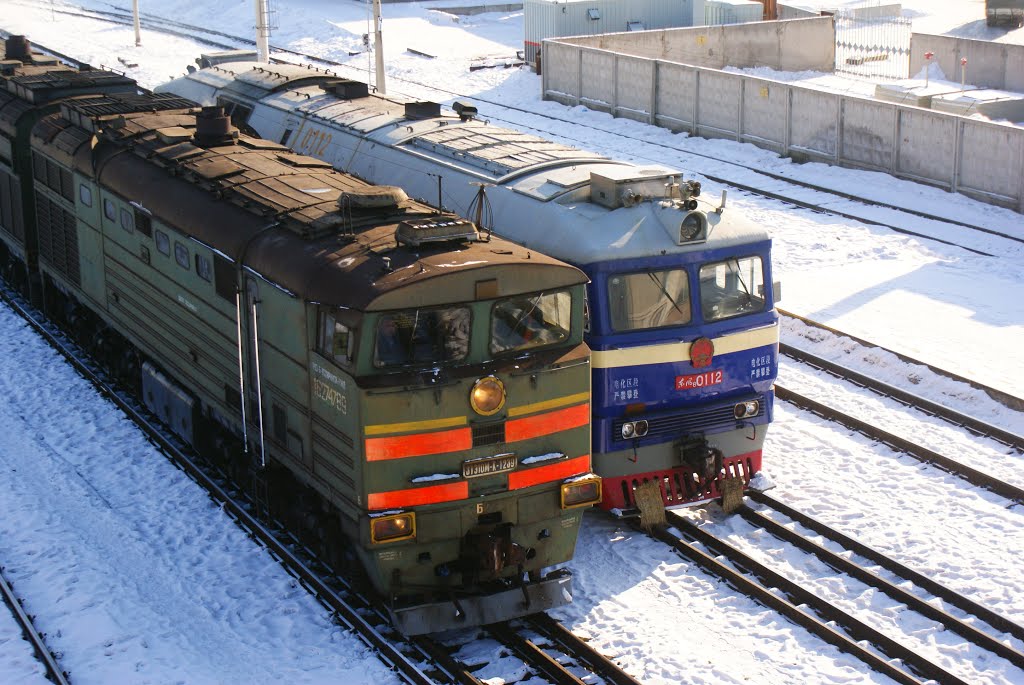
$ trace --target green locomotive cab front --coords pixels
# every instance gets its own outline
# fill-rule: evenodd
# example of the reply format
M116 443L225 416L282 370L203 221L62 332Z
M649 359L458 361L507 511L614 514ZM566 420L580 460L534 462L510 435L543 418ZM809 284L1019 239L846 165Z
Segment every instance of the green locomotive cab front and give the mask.
M571 599L570 573L555 568L572 559L583 508L601 501L600 481L590 473L590 351L582 341L583 283L528 293L499 294L494 280L475 284L475 300L366 313L356 331L335 325L334 345L351 350L359 397L353 413L361 433L357 464L361 510L356 549L376 588L391 599L392 619L405 634L416 634L507 619L560 606Z

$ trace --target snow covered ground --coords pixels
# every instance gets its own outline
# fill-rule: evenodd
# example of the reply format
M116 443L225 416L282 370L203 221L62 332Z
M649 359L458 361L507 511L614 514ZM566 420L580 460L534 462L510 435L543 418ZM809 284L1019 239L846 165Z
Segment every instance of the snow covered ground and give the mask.
M0 559L76 683L397 682L392 676L218 510L12 316L0 314L0 531ZM728 211L746 213L770 227L775 241L776 277L784 281L784 307L927 362L1024 397L1024 245L960 233L994 258L845 219L795 209L731 191ZM657 543L591 511L572 564L577 583L576 602L558 615L645 683L816 683L889 682L767 610L701 573ZM781 403L766 446L766 468L779 487L773 494L1024 624L1024 511ZM472 58L513 55L522 40L522 12L457 17L437 10L452 2L385 4L384 39L390 92L451 100L455 93L476 99L488 118L487 102L518 106L526 112L494 112L512 124L616 157L676 166L690 172L736 177L723 160L851 189L1024 237L1022 215L876 173L794 163L748 145L692 138L539 99L540 78L523 69L467 70ZM0 0L0 27L100 65L139 64L127 72L150 87L180 74L206 46L144 30L137 49L131 29L62 15L63 2ZM373 58L358 52L370 27L367 5L346 0L278 0L273 43L347 62L365 77ZM863 417L884 416L893 428L972 456L972 464L1024 483L1024 457L905 413L880 400L841 390L805 370L784 363L780 382L842 402ZM829 341L814 350L915 390L923 388L953 406L1024 434L1024 416L878 351L856 351L844 342ZM985 27L982 0L915 0L903 3L917 30L1024 44L1024 32ZM155 6L141 0L141 11L243 35L253 26L251 0L167 0ZM975 660L973 652L924 624L925 648L971 683L1021 683L1024 674ZM0 682L34 682L30 654L0 617ZM757 544L757 535L713 509L689 515L747 545ZM796 324L783 329L784 341L805 348L817 335ZM492 665L478 675L497 685L515 676ZM93 9L130 8L130 2L85 0ZM924 233L950 230L923 221L907 228ZM784 562L792 555L781 547L764 553ZM821 595L848 593L827 581ZM433 61L407 52L429 46ZM882 605L896 624L899 609ZM802 2L819 8L840 3Z

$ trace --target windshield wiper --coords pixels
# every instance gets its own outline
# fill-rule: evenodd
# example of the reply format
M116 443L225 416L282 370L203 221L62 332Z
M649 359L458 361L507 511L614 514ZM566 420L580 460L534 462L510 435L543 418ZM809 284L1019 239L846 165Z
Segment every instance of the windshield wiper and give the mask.
M688 318L688 315L682 310L677 302L667 290L663 282L658 279L653 272L647 272L648 276L657 284L661 291L670 302L679 314L684 318Z

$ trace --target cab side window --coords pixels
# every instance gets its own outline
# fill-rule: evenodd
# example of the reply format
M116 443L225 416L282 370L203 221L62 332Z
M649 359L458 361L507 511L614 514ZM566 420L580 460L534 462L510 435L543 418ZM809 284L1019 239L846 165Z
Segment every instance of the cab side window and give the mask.
M350 328L336 319L336 311L332 309L325 309L321 311L320 322L320 333L318 337L319 352L324 356L338 363L346 363L351 360L354 347L355 338Z

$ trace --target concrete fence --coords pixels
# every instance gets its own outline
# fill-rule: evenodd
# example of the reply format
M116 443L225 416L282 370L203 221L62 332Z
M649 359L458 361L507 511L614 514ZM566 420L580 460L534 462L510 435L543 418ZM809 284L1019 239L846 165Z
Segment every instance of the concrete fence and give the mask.
M819 22L832 23L828 17L724 27L703 27L549 40L544 40L543 98L572 106L577 105L703 137L716 137L751 143L797 159L881 171L1024 212L1024 129L1012 125L981 121L921 108L878 101L870 98L825 92L799 85L722 71L720 66L767 66L786 71L808 70L832 71L834 56L834 35ZM744 36L730 32L738 29L748 31Z

